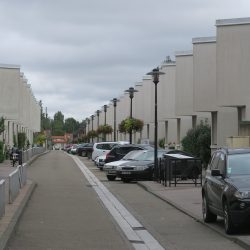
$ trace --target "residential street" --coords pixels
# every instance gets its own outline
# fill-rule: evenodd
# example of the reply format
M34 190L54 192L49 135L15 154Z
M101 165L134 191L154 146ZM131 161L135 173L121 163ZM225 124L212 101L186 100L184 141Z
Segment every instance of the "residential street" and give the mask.
M107 181L104 173L95 167L92 161L82 157L72 156L60 151L53 151L36 160L28 169L29 178L37 182L37 186L6 249L88 249L160 249L160 246L164 249L242 249L240 246L198 222L150 193L135 183L124 184L120 180L112 182ZM113 218L109 211L113 212ZM142 240L137 240L137 236Z

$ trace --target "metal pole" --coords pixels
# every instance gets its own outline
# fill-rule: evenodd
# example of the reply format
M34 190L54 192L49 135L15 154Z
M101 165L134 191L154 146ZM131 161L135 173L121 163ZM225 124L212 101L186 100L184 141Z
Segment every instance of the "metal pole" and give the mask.
M158 166L158 142L157 144L158 140L158 129L157 112L157 83L155 83L155 133L154 148L155 146L154 153L154 180L156 177L156 170Z
M116 105L114 101L114 141L116 141Z
M129 135L129 141L131 145L132 143L132 128L130 128ZM132 119L132 97L130 97L131 101L130 102L130 119Z

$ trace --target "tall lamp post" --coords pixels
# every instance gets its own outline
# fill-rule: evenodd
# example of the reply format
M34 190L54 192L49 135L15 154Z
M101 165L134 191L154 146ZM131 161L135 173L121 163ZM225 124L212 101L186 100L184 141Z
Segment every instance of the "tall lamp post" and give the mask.
M153 79L153 81L155 85L155 119L154 123L155 127L154 134L154 180L156 177L156 170L158 166L158 127L157 106L157 85L159 82L159 75L166 74L164 73L159 71L159 68L156 68L151 71L152 72L147 73L147 75L151 75Z
M109 106L105 105L103 106L104 110L104 125L106 125L106 117L107 107Z
M92 127L92 133L93 133L93 125L94 115L91 115ZM92 134L91 141L93 144L93 134Z
M108 105L105 105L103 106L104 110L104 124L106 127L106 117L107 109ZM106 141L106 133L104 133L104 141Z
M116 141L116 112L117 100L118 102L117 98L113 98L112 100L114 108L114 141Z
M127 93L129 93L130 103L130 119L132 119L132 100L134 96L134 93L139 91L137 90L132 87L131 87L127 90L124 91ZM132 143L132 127L129 132L129 141L131 145Z
M89 133L89 129L90 119L89 118L86 118L86 120L88 131ZM87 136L87 131L86 134ZM88 141L89 143L89 138Z
M96 111L97 117L97 130L99 127L99 120L100 110L98 110ZM97 137L97 142L99 142L99 134Z

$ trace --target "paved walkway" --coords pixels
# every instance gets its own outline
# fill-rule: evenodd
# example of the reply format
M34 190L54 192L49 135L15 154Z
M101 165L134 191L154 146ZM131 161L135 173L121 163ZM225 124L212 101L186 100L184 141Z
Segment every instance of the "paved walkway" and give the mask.
M137 183L148 191L165 201L174 206L178 209L192 217L196 220L203 223L202 218L201 208L202 204L201 195L201 187L187 186L169 187L165 187L161 184L156 182L148 181L142 181ZM34 188L34 184L30 180L26 187L21 190L20 194L14 204L6 206L6 216L0 220L0 249L2 249L11 233L19 216ZM250 249L250 237L249 233L245 235L240 235L228 236L224 233L222 220L217 223L207 224L207 226L216 231L225 237L229 238L242 246L246 249ZM13 169L8 162L3 163L5 164L0 164L0 176L4 178L10 173Z

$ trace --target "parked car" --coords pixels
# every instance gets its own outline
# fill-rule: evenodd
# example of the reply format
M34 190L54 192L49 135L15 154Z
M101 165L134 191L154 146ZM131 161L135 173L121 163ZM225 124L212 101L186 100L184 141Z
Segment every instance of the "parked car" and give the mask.
M70 149L69 152L70 153L75 155L77 151L78 145L79 144L73 144Z
M136 155L136 157L131 161L126 162L118 166L116 170L117 172L117 177L120 177L122 181L127 182L131 181L132 180L152 180L154 168L154 150L142 150L140 154ZM158 158L161 158L166 152L166 150L158 150Z
M102 156L97 156L94 161L96 166L102 170L105 163L106 156L104 155L100 155Z
M202 189L202 212L204 221L208 223L216 221L218 215L224 218L224 224L225 232L228 234L234 233L242 225L246 222L249 222L250 212L250 149L228 149L224 148L214 152L212 156L206 172L205 179Z
M88 156L90 157L92 153L93 149L93 143L88 143L84 144L82 146L78 147L77 151L77 155L82 156L86 156L84 157Z
M146 144L127 144L123 145L118 145L114 146L106 156L105 163L111 162L113 161L117 161L123 158L125 155L131 151L135 150L152 149L153 149L150 145Z
M118 144L118 142L97 142L99 143L95 143L93 147L92 158L93 161L95 161L96 157L103 155L110 151L112 148L114 146Z
M106 172L107 179L111 181L116 179L117 175L117 167L129 161L131 161L135 159L142 151L143 150L133 150L128 153L121 159L120 160L111 162L104 164L103 170Z

